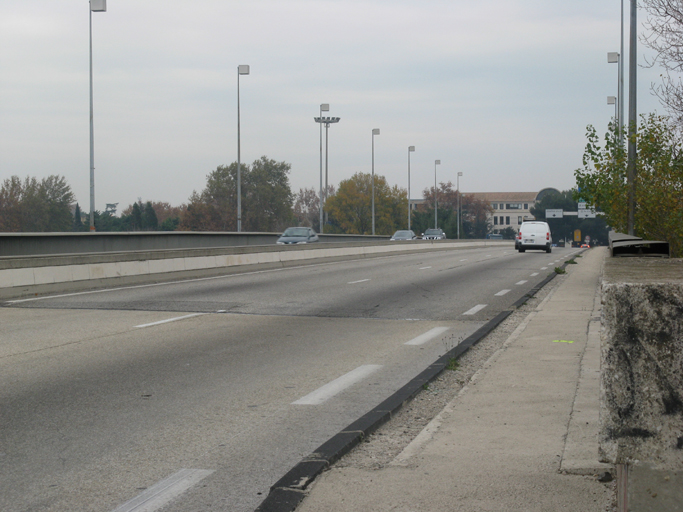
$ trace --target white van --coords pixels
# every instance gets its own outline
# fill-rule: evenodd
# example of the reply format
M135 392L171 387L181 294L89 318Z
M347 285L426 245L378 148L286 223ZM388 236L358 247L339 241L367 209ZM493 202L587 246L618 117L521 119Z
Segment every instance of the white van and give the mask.
M521 253L528 249L544 250L548 253L551 253L552 247L552 238L550 228L547 222L535 221L522 222L516 243L518 251Z

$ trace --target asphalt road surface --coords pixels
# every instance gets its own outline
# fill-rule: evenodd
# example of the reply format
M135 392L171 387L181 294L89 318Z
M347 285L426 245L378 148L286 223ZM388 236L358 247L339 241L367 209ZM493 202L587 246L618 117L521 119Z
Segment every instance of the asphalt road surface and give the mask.
M150 512L166 505L165 512L220 510L251 511L266 497L269 487L304 456L393 393L441 355L522 296L577 251L570 248L520 254L509 246L453 250L330 263L212 278L5 302L0 312L0 511Z

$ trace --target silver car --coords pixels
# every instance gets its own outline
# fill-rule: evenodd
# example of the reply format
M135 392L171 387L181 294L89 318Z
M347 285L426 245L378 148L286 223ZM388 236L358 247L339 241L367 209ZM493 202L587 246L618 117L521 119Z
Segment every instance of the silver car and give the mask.
M312 228L306 227L291 227L286 229L276 242L278 244L304 244L318 242L319 238Z

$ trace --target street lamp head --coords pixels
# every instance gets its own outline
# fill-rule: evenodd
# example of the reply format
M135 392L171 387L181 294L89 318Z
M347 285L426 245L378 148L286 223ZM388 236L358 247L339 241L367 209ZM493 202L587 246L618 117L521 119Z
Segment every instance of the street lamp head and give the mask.
M459 176L463 176L463 173L462 172L458 172L457 175L457 176L461 177Z
M372 129L372 135L379 135L380 133L380 129L376 128L378 129Z
M106 12L106 0L90 0L90 10L93 12Z
M415 150L415 146L409 146L408 149L409 152L414 152Z
M238 74L241 75L249 75L250 73L250 69L249 65L239 65L238 68Z
M321 112L325 112L329 111L330 107L329 104L324 103L326 104L320 104L320 110Z
M435 160L435 165L440 165L441 163L441 161L439 160Z
M608 63L617 63L619 62L619 58L620 56L618 52L608 52L608 56L607 54L608 59Z
M340 121L340 117L314 117L315 122L320 123L322 123L328 125L332 123L336 123Z
M614 96L608 96L607 99L607 104L610 105L615 105L616 103L616 97Z

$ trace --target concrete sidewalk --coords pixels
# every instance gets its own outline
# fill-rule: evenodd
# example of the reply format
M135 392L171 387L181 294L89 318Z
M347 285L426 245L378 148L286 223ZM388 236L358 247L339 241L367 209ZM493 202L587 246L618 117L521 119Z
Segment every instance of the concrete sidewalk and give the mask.
M591 249L577 259L578 265L567 265L568 276L519 326L506 342L448 405L388 467L375 471L334 467L317 478L297 512L328 511L553 511L600 512L609 510L612 493L610 486L597 481L595 475L611 468L598 462L599 333L600 323L599 279L607 249Z

